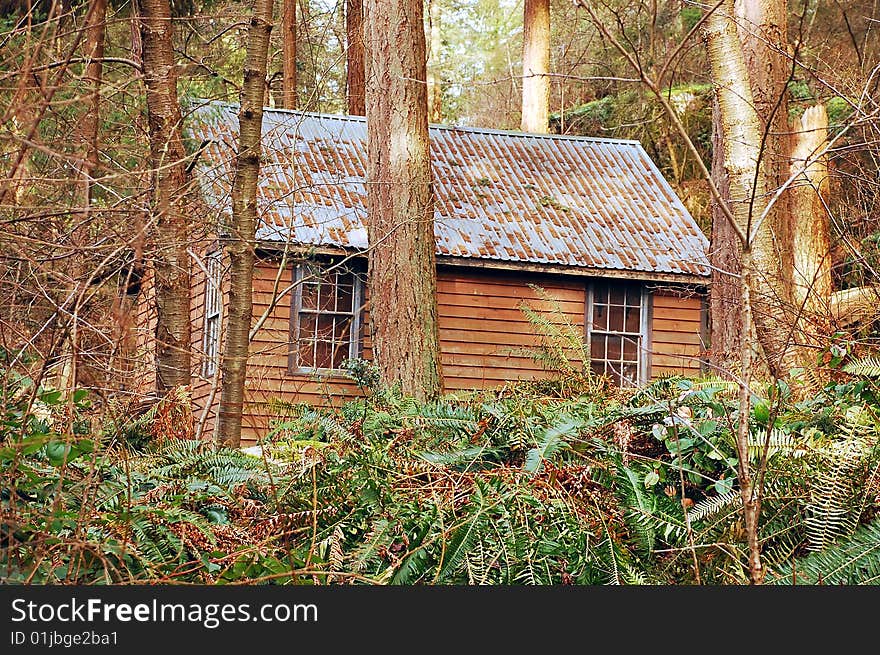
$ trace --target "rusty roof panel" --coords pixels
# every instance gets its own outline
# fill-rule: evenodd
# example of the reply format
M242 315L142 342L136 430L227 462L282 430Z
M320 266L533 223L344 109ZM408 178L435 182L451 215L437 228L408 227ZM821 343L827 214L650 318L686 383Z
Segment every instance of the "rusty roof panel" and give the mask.
M634 141L530 134L432 125L430 131L435 198L435 230L438 255L551 264L604 269L708 276L707 239L640 144ZM265 109L263 122L264 148L259 195L261 220L257 239L359 249L366 249L366 123L363 118ZM191 131L194 137L209 142L199 162L199 178L207 200L221 212L229 212L233 162L238 125L235 105L211 103L197 109Z

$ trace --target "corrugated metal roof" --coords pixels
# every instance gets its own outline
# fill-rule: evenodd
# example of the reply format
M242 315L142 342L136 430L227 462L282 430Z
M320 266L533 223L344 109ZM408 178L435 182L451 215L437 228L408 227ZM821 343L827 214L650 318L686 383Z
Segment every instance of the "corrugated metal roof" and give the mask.
M435 228L438 255L652 273L708 276L707 239L640 144L635 141L530 134L431 125L430 132L436 205ZM264 241L287 241L323 247L366 248L366 123L363 118L265 109L263 122L264 148L259 195L261 222L257 237ZM213 102L197 110L191 131L193 138L210 141L199 163L199 177L208 200L220 210L228 211L237 131L237 106Z

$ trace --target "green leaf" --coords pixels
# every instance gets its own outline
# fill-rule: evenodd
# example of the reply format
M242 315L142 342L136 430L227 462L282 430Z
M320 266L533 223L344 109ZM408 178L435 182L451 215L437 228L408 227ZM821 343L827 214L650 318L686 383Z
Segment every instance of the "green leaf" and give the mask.
M724 478L726 479L721 479L715 482L714 488L719 495L722 495L730 492L733 488L734 478Z
M768 404L764 401L760 401L754 405L753 411L755 420L758 422L765 424L769 421L770 415L770 410Z
M59 466L63 465L71 451L70 445L60 442L51 442L46 445L46 455L50 463L54 466Z
M55 405L60 401L62 394L60 390L48 390L50 391L45 391L40 394L40 400L45 403L49 405Z

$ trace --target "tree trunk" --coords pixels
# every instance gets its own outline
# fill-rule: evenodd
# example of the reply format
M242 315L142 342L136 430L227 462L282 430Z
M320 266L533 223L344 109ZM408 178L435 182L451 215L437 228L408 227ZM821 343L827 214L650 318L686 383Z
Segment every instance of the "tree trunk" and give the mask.
M724 153L724 165L730 189L729 206L741 231L749 236L749 243L740 245L749 250L754 269L750 271L752 314L756 335L771 374L782 378L790 367L792 322L790 297L782 278L775 236L769 220L761 220L768 202L763 172L758 169L762 150L762 133L760 120L754 106L742 49L733 18L733 0L725 0L706 21L705 30L711 73L718 101Z
M550 0L525 0L524 5L523 32L523 83L521 128L523 132L547 133L549 128L550 79L548 75L550 63Z
M157 388L163 391L178 385L189 385L191 372L190 285L190 266L188 252L188 210L186 196L189 182L181 133L181 114L176 87L177 79L172 42L173 28L168 0L143 0L141 24L144 70L150 142L150 163L153 174L153 192L152 209L155 219L155 291L157 310L156 342Z
M350 115L364 116L366 112L365 105L365 62L363 0L346 0L347 62L346 92L347 108Z
M296 6L296 0L282 0L282 55L283 59L282 82L282 95L283 107L287 109L295 109L297 104L297 71L296 67L297 53Z
M741 42L755 108L761 123L761 130L766 137L761 156L761 163L768 194L772 197L788 178L791 147L791 132L788 116L788 96L787 83L790 76L792 65L787 55L787 0L734 0L738 34ZM785 191L774 203L768 215L769 225L775 240L780 264L780 285L786 286L786 297L790 296L793 264L791 243L793 223L789 195Z
M712 200L712 226L710 254L711 272L710 305L710 362L722 371L740 372L741 324L742 306L741 301L740 276L742 271L741 256L741 244L735 231L717 202ZM730 200L730 185L724 165L724 138L717 96L713 104L713 148L712 175L713 181L723 198Z
M428 110L429 122L442 123L442 90L438 71L440 59L441 41L440 25L441 17L441 9L438 0L428 0L429 8L429 54L427 72L428 104Z
M221 367L222 382L218 422L218 439L225 446L236 447L240 446L246 372L249 353L249 338L253 309L253 271L255 258L257 211L257 192L260 168L263 103L268 67L268 52L273 15L273 0L256 0L249 29L239 121L239 134L238 153L232 191L232 223L229 228L230 288L227 306L227 325Z
M816 156L827 146L828 120L824 104L806 109L800 121L800 131L796 133L791 158L790 175L798 175L791 188L793 264L793 287L795 304L801 310L800 333L806 344L819 345L821 336L829 333L829 309L832 292L830 249L830 220L828 212L828 155ZM801 357L803 365L815 360L815 356L809 357L811 350L805 349Z
M85 152L81 172L82 195L84 206L84 211L88 212L92 197L93 178L99 163L99 155L98 140L100 120L100 95L102 80L107 0L93 0L94 8L89 14L86 27L85 57L87 61L85 73L86 81L91 87L88 97L86 112L83 116L81 125L83 144Z
M368 281L370 296L373 352L385 383L400 383L402 391L419 399L432 399L442 392L436 293L436 275L433 196L428 135L425 40L422 0L367 0L365 13L369 50L369 70L366 87L368 142L368 163L367 167L369 264Z
M712 79L715 86L723 148L722 164L729 184L729 206L739 228L748 237L752 228L752 216L760 216L766 204L764 179L759 167L761 148L760 122L752 101L745 61L733 18L733 0L726 0L707 18L704 29ZM771 362L777 360L778 335L768 334L774 327L778 329L766 301L766 279L761 279L762 274L777 271L776 262L770 261L769 226L765 220L752 240L739 244L742 251L742 273L740 278L741 308L741 362L740 417L737 434L738 474L749 553L749 572L752 583L760 585L764 576L758 537L759 508L749 466L748 421L750 402L749 381L753 363L751 343L748 337L753 321L759 339L767 352L775 355Z

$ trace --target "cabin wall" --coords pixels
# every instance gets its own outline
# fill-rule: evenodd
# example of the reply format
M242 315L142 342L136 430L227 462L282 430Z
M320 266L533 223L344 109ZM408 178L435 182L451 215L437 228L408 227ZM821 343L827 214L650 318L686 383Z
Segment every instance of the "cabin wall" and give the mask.
M701 354L705 349L704 343L706 339L704 317L705 296L698 294L691 290L666 286L651 289L652 295L651 320L651 377L655 378L665 374L679 374L694 376L701 374Z
M524 304L570 324L580 335L584 330L587 279L564 276L487 271L476 269L443 268L438 273L438 311L442 365L446 390L451 392L498 387L507 381L544 379L550 375L533 356L541 340L520 308ZM289 266L279 273L275 262L263 262L256 265L254 279L254 323L266 316L252 343L246 386L246 406L243 421L243 442L251 443L267 433L285 412L278 402L336 407L360 393L355 384L345 376L291 375L288 371L291 295L286 294L270 307L274 295L290 286L292 270ZM684 293L670 286L650 288L654 297L650 320L652 331L651 377L676 371L691 375L700 373L699 361L702 301L700 295ZM193 308L193 342L201 352L204 315L204 273L196 269ZM211 382L197 375L193 393L199 420L210 396ZM211 438L219 390L206 416L204 438ZM370 359L369 317L365 315L363 357ZM540 285L554 300L545 300L529 284ZM573 363L578 363L577 353L570 353ZM561 311L561 316L553 313L554 303Z

